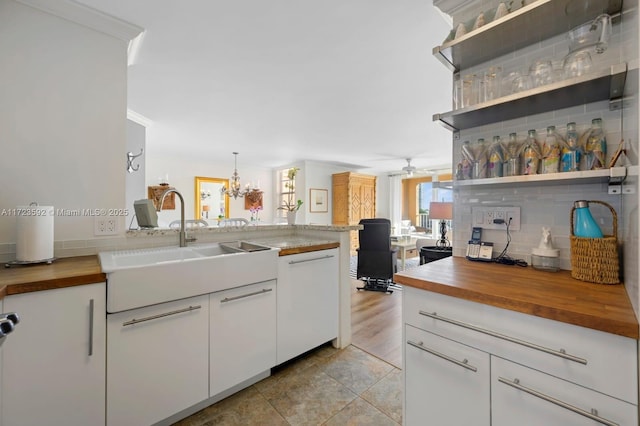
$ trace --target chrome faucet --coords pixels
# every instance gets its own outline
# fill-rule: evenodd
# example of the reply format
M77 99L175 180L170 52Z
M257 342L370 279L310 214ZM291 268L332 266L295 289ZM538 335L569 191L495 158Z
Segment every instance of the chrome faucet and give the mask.
M183 196L180 193L180 192L173 188L166 190L162 195L161 199L157 207L157 211L160 212L162 208L163 203L165 199L168 194L173 193L177 194L180 200L181 208L179 239L179 247L186 247L187 243L185 228L185 208Z

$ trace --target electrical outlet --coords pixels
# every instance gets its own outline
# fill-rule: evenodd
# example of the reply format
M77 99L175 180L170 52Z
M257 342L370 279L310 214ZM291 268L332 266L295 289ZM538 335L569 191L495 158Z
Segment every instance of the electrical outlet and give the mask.
M501 230L506 229L506 224L511 220L509 227L509 231L516 231L520 230L520 207L472 207L472 214L473 218L472 227L480 227L484 229L494 229ZM496 224L495 221L501 222Z
M117 219L113 217L109 217L105 218L106 217L97 216L94 221L94 235L98 236L105 235L117 235L118 231L117 226Z

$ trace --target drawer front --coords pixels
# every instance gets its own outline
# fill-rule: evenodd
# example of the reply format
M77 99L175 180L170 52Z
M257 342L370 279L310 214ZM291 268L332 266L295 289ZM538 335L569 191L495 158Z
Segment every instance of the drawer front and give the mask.
M404 379L405 385L404 418L406 426L431 424L436 425L461 425L490 426L490 389L488 385L490 378L490 356L486 353L413 327L409 325L404 325Z
M637 380L637 342L629 338L511 311L405 286L403 290L403 313L405 322L426 330L548 373L561 378L636 404L638 399Z
M493 356L491 363L492 415L492 426L528 426L551 425L576 426L596 424L613 425L638 425L638 411L636 406L537 371Z

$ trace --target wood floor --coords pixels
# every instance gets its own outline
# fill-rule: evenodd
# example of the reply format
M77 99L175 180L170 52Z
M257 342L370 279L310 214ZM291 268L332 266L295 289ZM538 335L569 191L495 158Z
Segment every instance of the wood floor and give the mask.
M401 318L402 290L396 290L391 294L369 291L357 291L356 287L361 286L362 282L352 279L352 344L357 347L399 368L402 368L402 329Z

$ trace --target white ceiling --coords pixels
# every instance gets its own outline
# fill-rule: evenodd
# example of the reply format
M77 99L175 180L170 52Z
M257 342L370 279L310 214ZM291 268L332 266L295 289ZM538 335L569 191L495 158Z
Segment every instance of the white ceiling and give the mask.
M79 0L84 4L142 27L145 31L135 63L129 67L128 108L153 121L147 132L147 151L169 156L178 155L233 161L232 151L239 151L242 164L276 167L302 160L315 160L348 165L365 173L378 173L401 170L409 157L417 168L440 168L451 163L451 133L432 121L432 113L451 110L451 73L431 55L432 48L442 42L451 27L427 0Z

